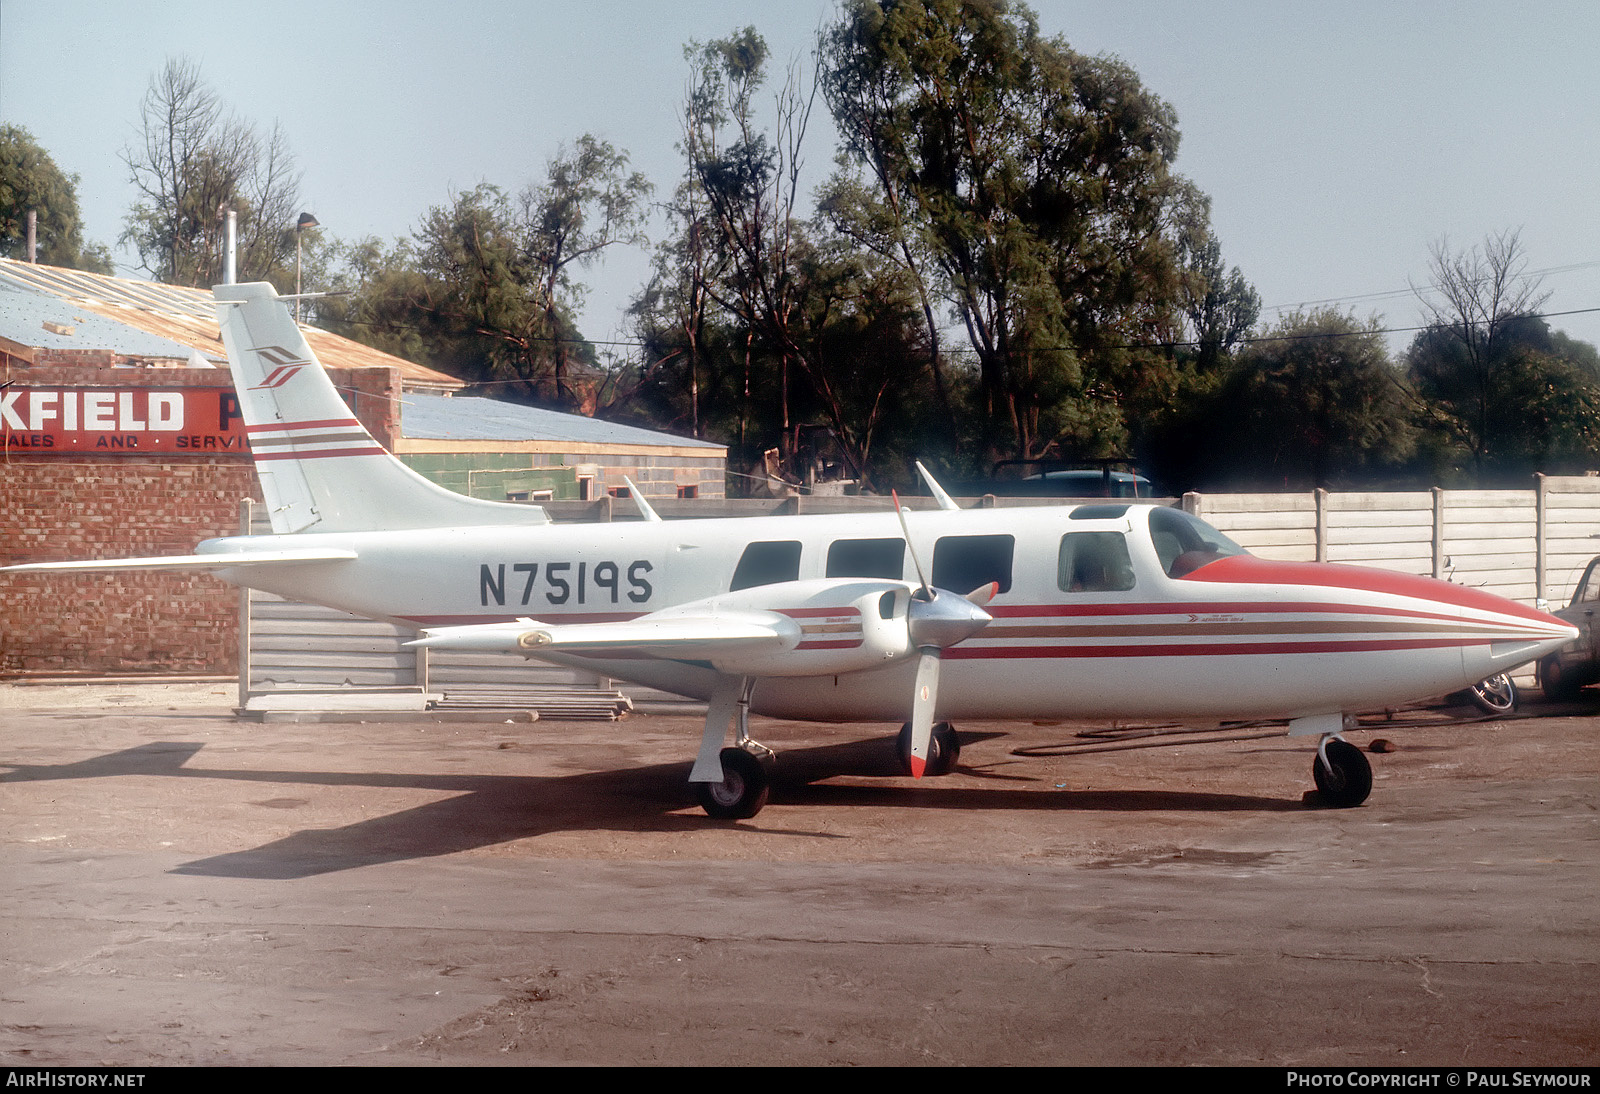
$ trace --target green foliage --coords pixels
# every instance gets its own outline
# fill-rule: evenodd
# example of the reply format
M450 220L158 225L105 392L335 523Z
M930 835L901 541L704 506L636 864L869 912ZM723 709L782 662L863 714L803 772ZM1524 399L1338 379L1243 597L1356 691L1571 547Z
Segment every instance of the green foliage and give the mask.
M1496 323L1493 337L1475 346L1460 336L1459 328L1434 325L1416 335L1405 356L1407 372L1418 397L1417 409L1435 477L1443 481L1467 481L1477 484L1520 481L1533 472L1578 473L1593 468L1600 443L1600 366L1594 347L1551 331L1542 318L1511 316Z
M25 128L9 126L0 127L0 255L16 259L26 259L27 215L30 210L36 212L37 261L45 264L106 274L113 272L108 250L101 244L84 244L77 197L78 176L65 174Z
M607 246L641 243L643 213L651 185L641 175L627 171L627 155L586 134L551 160L544 183L526 188L514 203L501 188L485 183L427 211L411 240L388 247L369 239L348 250L339 280L352 294L319 303L319 316L333 329L471 381L494 385L493 395L592 412L605 393L592 346L580 338L571 315L584 289L572 276L573 267L593 262Z
M1158 435L1156 474L1174 490L1208 487L1296 489L1346 487L1402 472L1415 451L1415 440L1398 375L1390 363L1375 319L1364 324L1332 308L1288 315L1229 362L1214 383L1196 385L1192 402Z
M848 0L839 21L823 33L824 90L850 153L873 172L907 248L926 248L978 359L985 448L995 455L1098 454L1127 441L1120 396L1147 383L1149 371L1170 368L1169 357L1125 353L1125 347L1169 340L1181 280L1171 222L1193 189L1169 170L1179 139L1172 109L1144 88L1132 70L1116 59L1078 55L1059 39L1043 37L1031 10L999 0Z

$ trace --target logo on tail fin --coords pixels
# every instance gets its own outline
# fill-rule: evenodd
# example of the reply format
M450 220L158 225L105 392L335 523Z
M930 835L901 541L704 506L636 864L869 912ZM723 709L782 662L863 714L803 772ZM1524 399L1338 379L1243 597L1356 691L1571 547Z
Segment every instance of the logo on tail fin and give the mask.
M291 365L281 365L265 376L262 384L254 386L249 390L256 390L275 389L284 385L306 366L303 362Z
M283 386L302 369L310 363L280 346L272 345L253 348L255 352L272 364L278 366L265 376L262 384L258 385L250 390L274 389Z

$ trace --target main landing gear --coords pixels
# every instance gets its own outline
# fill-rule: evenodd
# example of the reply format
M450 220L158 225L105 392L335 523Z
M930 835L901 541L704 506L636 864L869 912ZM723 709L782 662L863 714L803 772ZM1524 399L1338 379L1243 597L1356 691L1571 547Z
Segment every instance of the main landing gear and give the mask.
M706 814L717 819L747 819L757 815L767 802L770 790L769 769L775 758L774 751L751 738L748 732L748 715L755 679L748 677L728 677L723 680L710 699L702 743L689 779ZM730 720L735 722L735 747L721 748Z
M749 709L755 682L753 678L726 678L710 699L701 745L689 779L700 805L709 817L735 820L753 818L767 803L770 791L770 772L777 754L749 736L748 728ZM924 775L945 775L954 769L961 752L961 742L950 722L938 722L933 725ZM895 741L902 769L909 773L913 731L909 722L903 725ZM722 747L730 721L734 726L734 746Z
M697 782L693 783L700 804L708 816L718 819L747 819L756 815L768 801L770 784L766 762L741 747L729 747L721 750L719 756L724 776L720 782Z

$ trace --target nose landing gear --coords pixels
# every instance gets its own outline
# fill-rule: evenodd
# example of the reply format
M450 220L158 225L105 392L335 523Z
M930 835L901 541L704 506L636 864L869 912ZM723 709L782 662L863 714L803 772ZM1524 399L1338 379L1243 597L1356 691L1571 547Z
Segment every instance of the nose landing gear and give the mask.
M1323 803L1333 808L1348 808L1358 806L1368 798L1372 787L1372 773L1370 764L1358 748L1339 738L1331 737L1321 741L1313 765L1313 776Z

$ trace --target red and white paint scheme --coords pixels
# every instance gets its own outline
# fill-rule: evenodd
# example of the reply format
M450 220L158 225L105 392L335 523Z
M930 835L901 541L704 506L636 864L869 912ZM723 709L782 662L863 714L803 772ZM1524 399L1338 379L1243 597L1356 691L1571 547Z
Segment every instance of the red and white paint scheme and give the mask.
M1577 635L1560 619L1473 589L1387 571L1258 560L1199 519L1168 506L1123 503L962 510L924 473L938 509L864 514L662 521L635 491L643 521L556 526L539 507L472 500L426 481L383 450L347 409L272 287L256 283L215 289L219 318L274 534L206 540L192 556L7 567L29 571L154 567L210 570L225 580L422 629L421 645L517 652L710 701L708 719L690 779L713 816L750 817L765 803L771 752L748 737L749 712L809 720L905 722L899 745L912 774L947 772L960 747L947 719L1150 718L1287 720L1290 733L1318 737L1313 773L1327 803L1357 805L1371 789L1368 761L1338 736L1349 714L1450 692L1549 654Z

